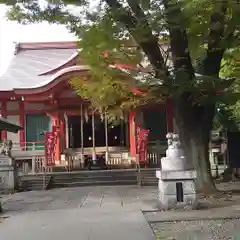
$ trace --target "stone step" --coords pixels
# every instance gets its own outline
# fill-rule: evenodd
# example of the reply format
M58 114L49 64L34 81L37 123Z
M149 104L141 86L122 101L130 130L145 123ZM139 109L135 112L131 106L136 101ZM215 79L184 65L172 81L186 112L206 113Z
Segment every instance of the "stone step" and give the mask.
M117 180L105 181L107 180L102 181L98 180L99 181L89 181L75 182L75 181L67 183L68 182L54 182L53 185L54 188L68 187L72 187L89 186L107 186L124 185L137 185L137 181L136 179L134 180Z
M137 184L137 180L136 171L127 171L121 170L123 171L98 171L78 172L80 173L75 172L71 173L71 172L63 174L56 174L52 176L52 180L51 187L55 188L53 187L69 186L67 187L76 186L100 185L127 185L132 184L136 185Z
M23 191L28 191L39 190L48 189L51 180L51 176L45 176L45 180L44 181L44 176L32 175L27 175L19 177L19 185L18 190Z
M75 177L91 177L108 176L121 176L136 175L137 172L135 171L126 171L122 170L122 171L113 170L111 171L95 171L77 172L70 172L60 173L48 174L55 177L70 177L68 176Z
M156 169L143 169L142 171L142 168L140 172L141 182L141 186L157 186L158 182L158 179L156 177Z
M112 185L110 186L119 185L138 185L138 173L136 169L124 169L120 170L103 170L66 172L54 172L45 174L46 187L47 189L51 188L70 187L83 186L106 185ZM36 174L34 175L26 175L20 177L21 189L25 191L34 190L42 190L43 188L44 174ZM157 185L157 179L155 176L155 169L145 169L140 172L141 180L141 185L146 186Z

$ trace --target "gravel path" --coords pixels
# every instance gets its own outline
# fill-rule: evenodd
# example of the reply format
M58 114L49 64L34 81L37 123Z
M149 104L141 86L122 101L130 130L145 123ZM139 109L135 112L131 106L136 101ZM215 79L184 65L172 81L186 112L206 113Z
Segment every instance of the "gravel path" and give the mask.
M190 221L166 222L162 222L151 224L151 228L152 227L156 235L156 240L216 240L240 240L240 219L229 219L225 220L212 220Z

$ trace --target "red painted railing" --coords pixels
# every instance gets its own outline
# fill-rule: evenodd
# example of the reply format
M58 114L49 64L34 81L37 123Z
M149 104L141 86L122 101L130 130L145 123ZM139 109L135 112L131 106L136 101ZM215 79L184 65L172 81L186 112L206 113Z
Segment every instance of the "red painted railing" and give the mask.
M13 146L12 151L43 151L45 148L45 142L41 141L42 142L13 142Z

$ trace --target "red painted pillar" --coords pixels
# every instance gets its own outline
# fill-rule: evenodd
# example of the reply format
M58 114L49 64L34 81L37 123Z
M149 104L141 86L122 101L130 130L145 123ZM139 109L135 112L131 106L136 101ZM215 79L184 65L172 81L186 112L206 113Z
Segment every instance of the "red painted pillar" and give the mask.
M129 115L129 138L130 142L129 140L130 146L130 156L134 158L135 156L136 158L136 127L135 123L136 117L136 113L134 112L130 112Z
M25 102L21 101L19 103L20 116L19 114L19 122L20 126L24 127L22 128L24 129L20 131L19 134L20 144L22 148L23 146L22 150L26 150L24 149L25 143L25 112L24 103Z
M62 119L61 117L60 122L60 135L62 139L61 144L61 149L63 152L66 148L66 132L65 119Z
M7 104L4 100L4 102L2 102L1 107L1 115L3 118L7 118ZM7 139L7 131L5 130L4 129L1 133L1 138L2 142L6 141L4 140Z
M52 127L56 127L56 131L58 132L57 137L57 139L55 149L55 162L56 164L60 162L60 156L61 152L59 151L61 151L60 146L60 125L59 114L57 113L53 114L51 116L52 123Z
M167 128L168 132L172 132L174 131L173 126L173 105L171 100L168 100L167 103Z

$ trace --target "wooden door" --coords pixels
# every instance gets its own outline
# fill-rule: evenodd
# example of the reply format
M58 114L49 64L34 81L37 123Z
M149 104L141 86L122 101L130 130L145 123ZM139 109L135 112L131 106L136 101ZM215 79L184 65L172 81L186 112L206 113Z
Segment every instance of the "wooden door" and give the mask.
M50 131L51 127L51 123L50 119L47 115L41 114L43 115L27 115L26 118L26 142L30 142L29 143L27 147L28 150L44 150L45 134L46 132ZM33 147L33 142L38 142L36 145L36 148ZM43 143L39 143L39 142L41 142Z

